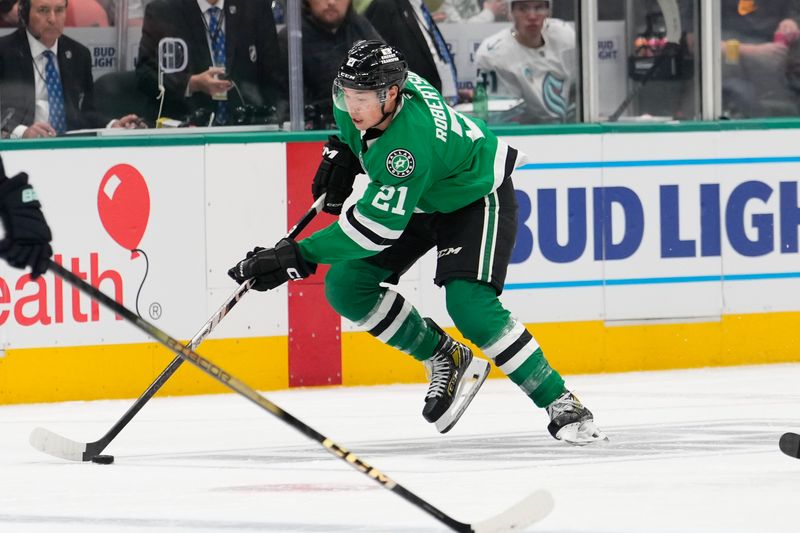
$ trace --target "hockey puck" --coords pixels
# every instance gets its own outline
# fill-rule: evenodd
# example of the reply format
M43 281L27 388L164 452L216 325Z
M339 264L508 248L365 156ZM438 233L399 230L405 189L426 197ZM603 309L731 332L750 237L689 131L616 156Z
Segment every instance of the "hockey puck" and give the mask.
M115 459L113 455L99 455L92 457L91 460L93 463L102 464L111 464L115 461L113 460Z
M779 446L782 452L791 457L800 458L800 435L795 433L787 432L780 437Z

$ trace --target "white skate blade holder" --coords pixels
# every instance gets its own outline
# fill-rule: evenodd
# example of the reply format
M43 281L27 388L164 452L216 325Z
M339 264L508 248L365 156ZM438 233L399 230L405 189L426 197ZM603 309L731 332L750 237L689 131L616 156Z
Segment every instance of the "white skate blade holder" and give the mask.
M594 443L605 443L609 441L608 436L601 430L597 426L593 420L587 420L582 422L566 425L560 429L556 435L557 439L576 446L582 446Z
M486 379L490 370L490 366L486 360L474 357L466 370L464 378L460 381L456 392L455 399L448 409L435 423L436 429L441 433L447 433L459 420Z

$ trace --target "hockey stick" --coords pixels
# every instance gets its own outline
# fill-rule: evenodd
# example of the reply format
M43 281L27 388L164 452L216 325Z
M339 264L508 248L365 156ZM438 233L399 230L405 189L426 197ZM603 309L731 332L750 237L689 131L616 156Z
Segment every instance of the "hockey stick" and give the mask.
M464 532L496 532L522 528L547 516L553 508L553 499L549 492L542 490L536 491L504 512L489 519L473 524L457 521L362 460L354 454L312 428L260 394L241 381L179 342L60 265L50 260L47 267L65 281L149 335L179 356L190 362L215 379L275 416L309 438L318 442L328 451L385 488L393 492L455 531Z
M782 435L779 442L780 450L787 455L794 458L800 458L800 435L792 432L787 432Z
M75 441L43 428L38 427L33 430L29 438L30 444L41 452L61 458L76 461L88 461L100 454L145 405L163 386L185 361L177 355L173 360L109 430L100 439L88 443ZM234 292L186 345L191 350L195 350L200 344L232 309L253 284L252 279L240 285ZM296 238L307 226L321 210L326 196L322 195L289 231L285 238Z

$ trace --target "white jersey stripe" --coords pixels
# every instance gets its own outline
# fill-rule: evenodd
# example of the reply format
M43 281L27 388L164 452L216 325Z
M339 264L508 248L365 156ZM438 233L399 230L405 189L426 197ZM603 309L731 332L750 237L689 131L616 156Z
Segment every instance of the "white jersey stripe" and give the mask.
M499 139L498 138L498 143L494 161L494 178L493 191L500 187L505 177L506 169L506 161L509 147L506 143Z
M394 334L399 330L403 323L412 311L412 305L407 301L405 300L401 310L396 318L383 332L375 337L387 344Z
M357 230L350 222L347 218L346 212L342 214L338 220L338 223L344 234L362 248L372 251L381 251L388 248L389 244L385 245L376 244L366 236Z
M518 339L522 335L526 328L521 322L515 320L513 328L506 334L493 343L481 348L484 354L494 360L499 355Z
M358 211L358 206L356 205L353 210L353 214L357 221L382 238L396 240L402 234L403 230L393 230L366 217Z
M499 199L496 191L495 191L484 197L485 206L480 253L478 257L478 268L477 279L480 281L491 282L491 276L496 245L497 234L499 223ZM490 253L488 268L488 273L484 269L486 253ZM492 239L491 248L487 251L486 246L490 233ZM494 211L494 216L490 216L490 211ZM490 201L490 196L494 201ZM494 222L490 225L490 220ZM493 208L492 203L495 203Z
M531 337L531 340L527 343L508 361L499 367L506 375L509 375L519 368L539 347L539 346L535 339Z
M478 265L477 280L483 280L484 276L483 267L484 262L483 260L485 252L486 240L488 229L489 216L488 215L489 201L488 197L484 197L485 207L483 226L482 230L481 245L480 251L478 257Z
M395 300L399 294L391 290L387 290L370 313L361 321L356 324L362 327L367 331L371 330L385 318L390 310Z
M497 237L499 226L499 221L500 201L496 190L491 194L494 198L494 218L493 216L494 223L490 229L492 232L492 242L491 249L489 252L489 266L486 281L491 283L495 255L497 244Z

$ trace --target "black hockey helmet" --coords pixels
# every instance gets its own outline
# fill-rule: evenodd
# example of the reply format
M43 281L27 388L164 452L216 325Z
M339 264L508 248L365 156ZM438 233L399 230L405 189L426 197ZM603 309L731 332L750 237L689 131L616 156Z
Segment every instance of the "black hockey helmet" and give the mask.
M384 104L389 87L396 85L401 91L404 86L408 76L408 65L402 53L395 48L381 41L375 40L363 40L357 42L348 52L338 71L333 88L334 103L342 110L347 110L343 100L342 89L346 88L362 91L376 90L380 102Z
M403 55L397 49L378 40L366 40L357 42L348 52L338 71L337 79L343 87L362 90L375 90L397 85L401 90L407 78L408 65Z

